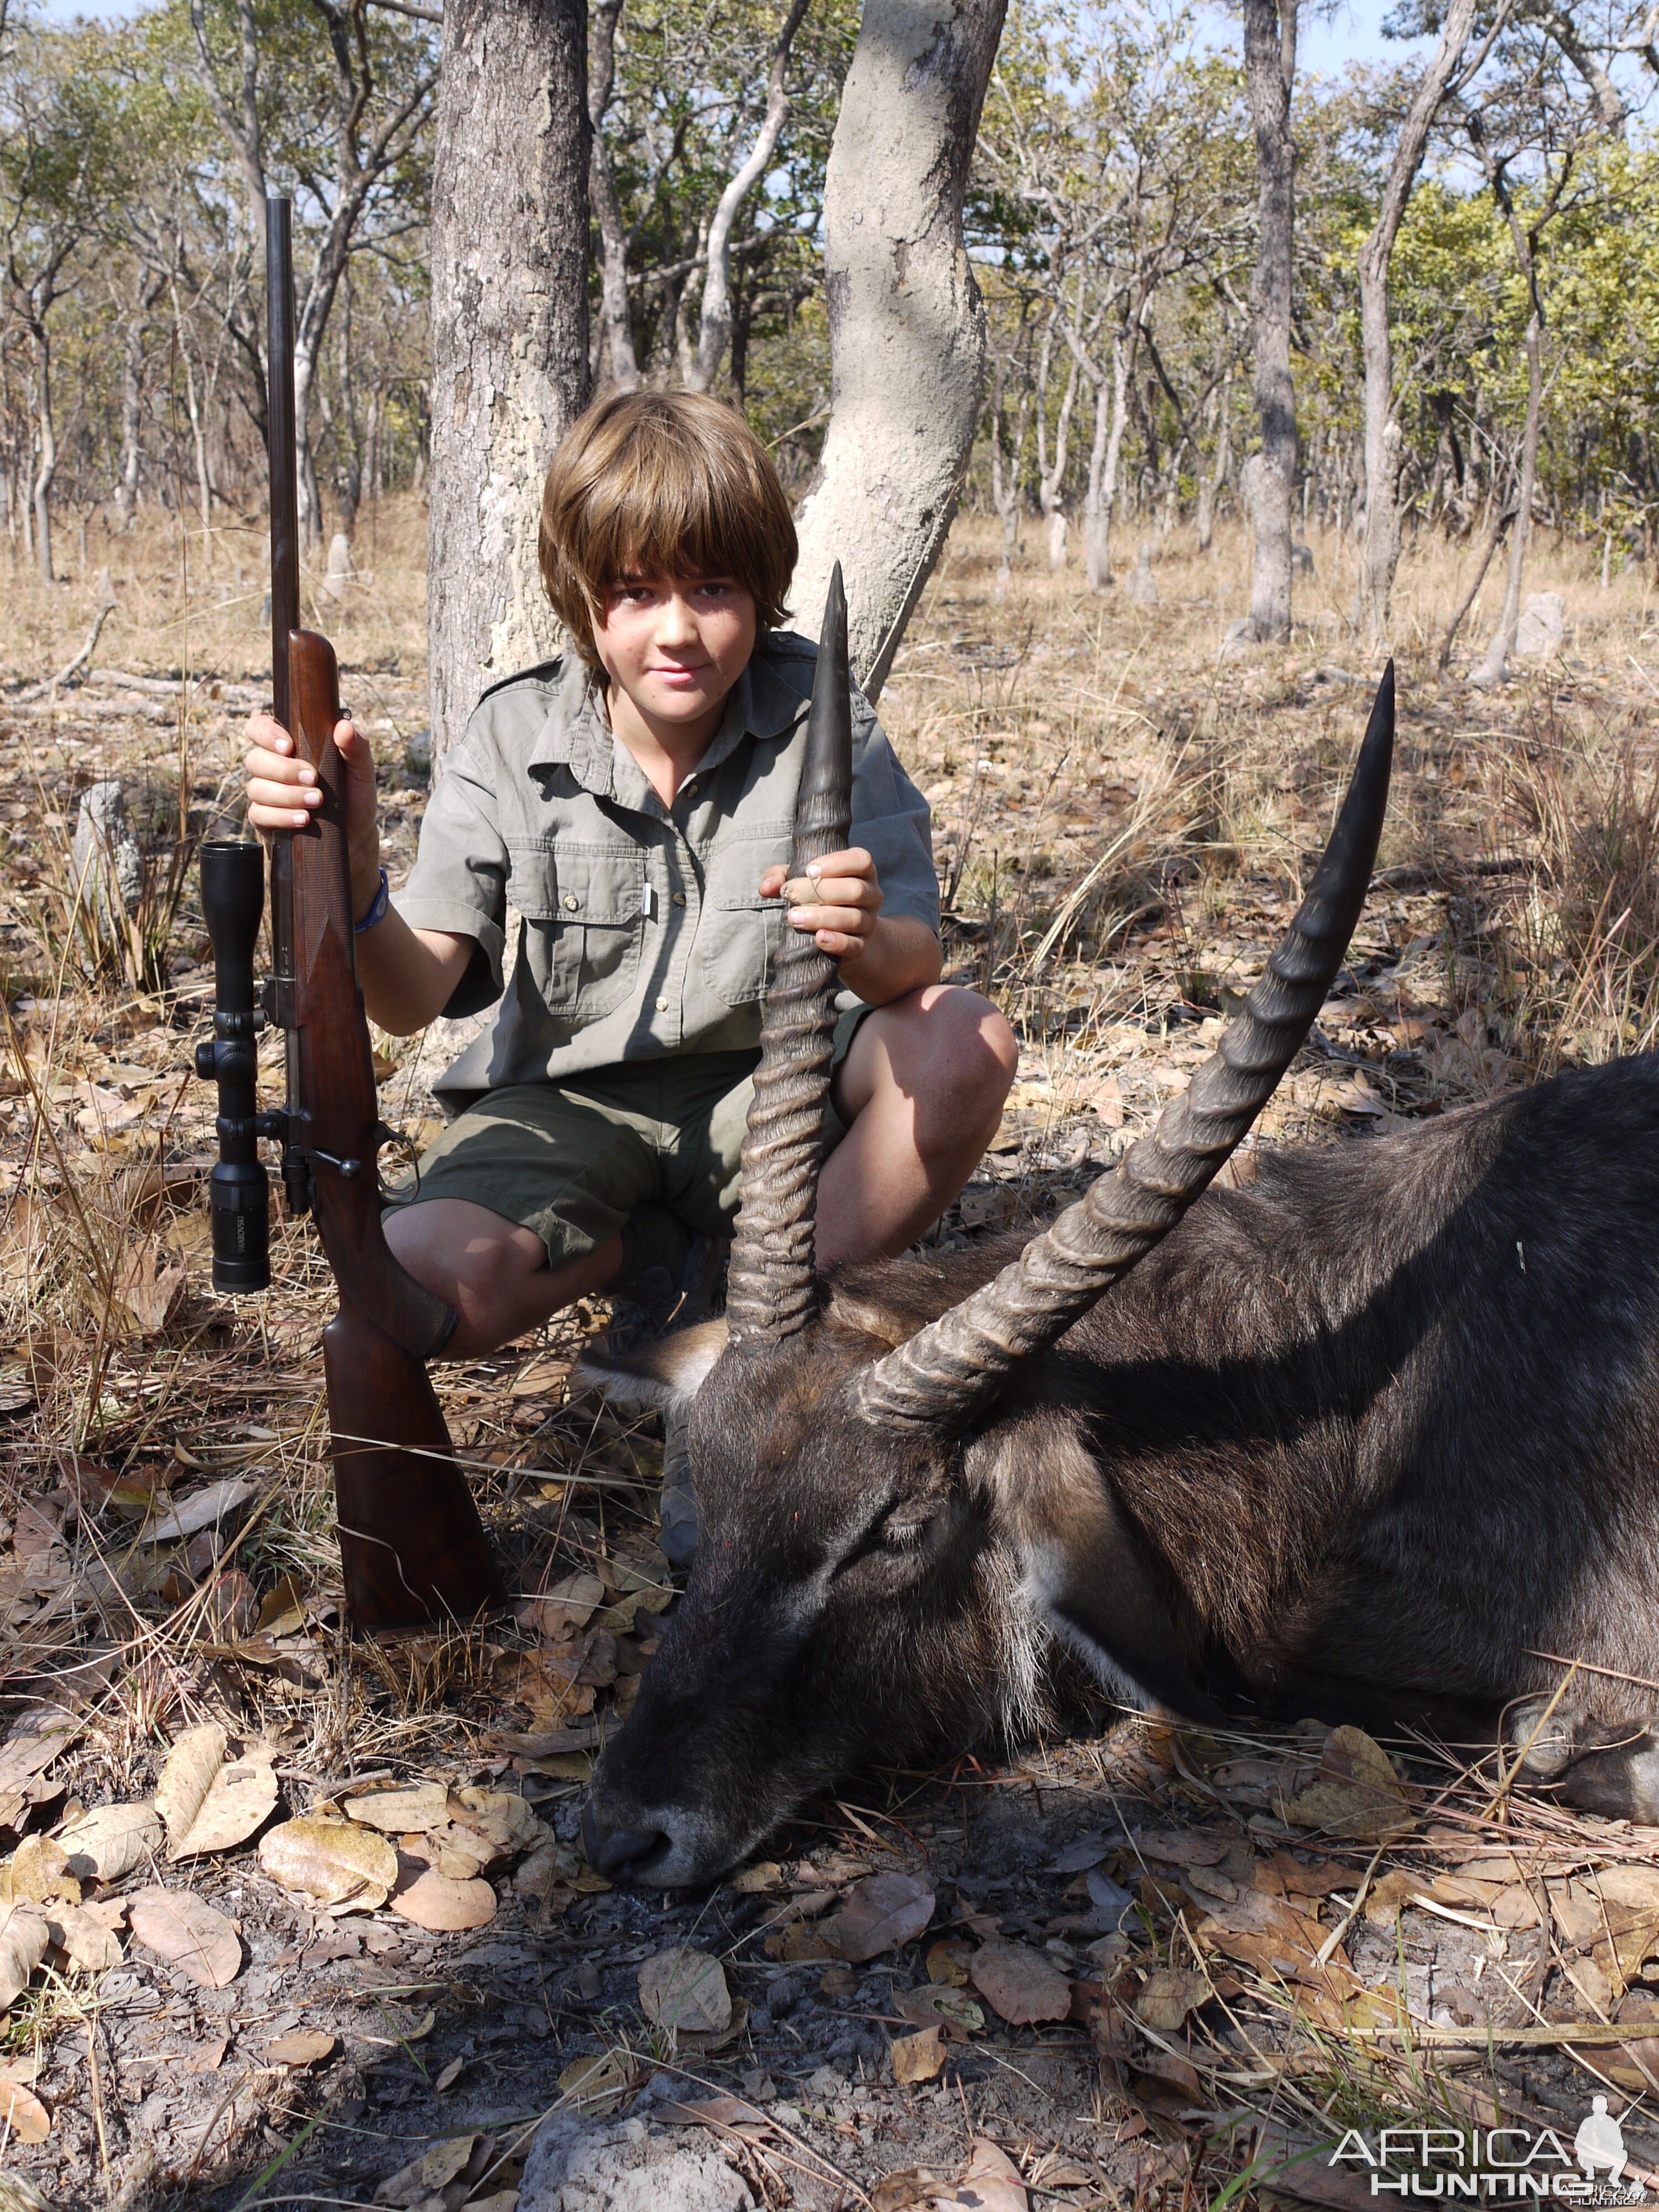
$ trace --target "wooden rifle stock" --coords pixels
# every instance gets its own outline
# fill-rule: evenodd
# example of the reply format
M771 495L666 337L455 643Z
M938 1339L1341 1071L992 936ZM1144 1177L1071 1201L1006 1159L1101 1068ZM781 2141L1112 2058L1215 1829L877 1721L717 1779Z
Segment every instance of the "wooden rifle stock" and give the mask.
M453 1310L410 1276L392 1254L383 1233L377 1152L388 1133L380 1119L369 1035L357 983L342 762L332 736L340 716L336 655L325 637L296 629L288 637L288 696L296 751L315 769L324 799L307 829L281 834L288 841L292 1064L287 1142L289 1161L303 1170L321 1243L341 1293L341 1308L323 1340L347 1612L355 1626L375 1629L473 1616L506 1599L476 1506L459 1468L423 1362L441 1350L456 1325Z
M476 1507L458 1465L424 1364L453 1334L455 1314L401 1268L384 1239L377 1154L387 1133L380 1121L368 1031L357 983L341 760L332 737L340 715L336 658L326 639L299 629L299 567L290 203L273 198L266 201L273 687L276 718L317 771L324 801L306 830L276 832L270 842L271 1017L286 1032L288 1096L283 1171L291 1211L312 1211L341 1294L340 1313L324 1333L325 1364L348 1615L355 1626L369 1630L471 1617L506 1599Z

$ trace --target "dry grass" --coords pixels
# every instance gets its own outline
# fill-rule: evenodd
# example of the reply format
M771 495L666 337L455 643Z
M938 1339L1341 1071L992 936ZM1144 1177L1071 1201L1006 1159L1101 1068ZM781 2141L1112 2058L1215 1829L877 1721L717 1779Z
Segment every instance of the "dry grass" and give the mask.
M82 574L51 592L14 572L1 614L0 864L0 1441L11 1553L0 1556L0 1621L10 1692L51 1676L88 1721L66 1779L89 1802L149 1788L167 1741L210 1712L278 1741L293 1787L320 1795L339 1777L477 1765L497 1732L556 1720L556 1694L526 1695L535 1637L516 1628L353 1649L339 1631L316 1350L330 1287L308 1231L278 1224L270 1297L234 1309L208 1291L204 1182L213 1106L184 1072L209 983L189 868L192 842L231 818L240 717L265 679L261 532L253 521L183 543L161 527L106 541L94 525ZM1231 994L1248 985L1293 907L1355 751L1375 672L1350 632L1353 549L1318 536L1291 647L1221 659L1218 641L1246 599L1241 543L1227 533L1203 556L1178 532L1155 564L1162 605L1147 611L1022 561L1000 585L993 529L960 523L882 704L890 732L933 805L952 975L993 990L1021 1030L1021 1072L1000 1143L940 1234L959 1238L1044 1204L1111 1157L1207 1050ZM1401 746L1378 884L1317 1037L1264 1121L1267 1135L1350 1136L1654 1042L1659 1024L1659 770L1649 720L1659 668L1644 575L1601 586L1593 553L1543 540L1528 584L1566 598L1567 651L1485 697L1430 672L1463 553L1425 544L1408 556L1399 590ZM648 1584L659 1446L563 1395L562 1374L603 1310L582 1308L495 1358L438 1371L447 1417L522 1592L586 1565ZM1181 2043L1216 2110L1243 2104L1309 2128L1364 2113L1468 2114L1527 2094L1510 2071L1333 2031L1299 2012L1295 1988L1258 1973L1225 2016L1264 2045L1257 2064L1219 2024ZM424 722L422 518L407 503L364 521L362 584L316 617L337 640L352 702L388 763ZM146 860L146 906L131 936L97 951L77 927L69 852L77 791L105 774L127 783ZM1498 1778L1469 1771L1445 1789L1430 1827L1443 1862L1455 1834L1503 1834L1544 1871L1641 1847L1512 1799L1489 1814ZM149 1498L241 1469L261 1483L255 1521L224 1559L156 1558L136 1536ZM28 704L14 696L66 663L88 626L105 565L118 594L94 666L191 682L174 696L93 684ZM443 1048L382 1041L392 1118L418 1127ZM1110 1778L1170 1818L1171 1798L1214 1808L1216 1785L1168 1766ZM11 2055L55 2033L82 1996L49 1990L5 2031ZM238 1650L255 1615L287 1583L301 1607L273 1658ZM1157 1935L1165 1965L1194 1970L1209 1958L1179 1915ZM419 797L388 793L393 849L411 852ZM1495 574L1464 635L1483 642L1498 601ZM42 1498L57 1540L28 1517Z

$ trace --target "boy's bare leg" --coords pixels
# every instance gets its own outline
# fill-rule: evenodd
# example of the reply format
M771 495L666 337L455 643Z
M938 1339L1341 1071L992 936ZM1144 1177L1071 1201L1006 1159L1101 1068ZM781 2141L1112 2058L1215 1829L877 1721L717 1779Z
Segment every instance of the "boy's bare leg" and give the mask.
M536 1233L480 1205L456 1199L432 1199L412 1205L387 1217L385 1234L394 1255L416 1279L455 1308L458 1325L444 1357L481 1357L544 1322L556 1310L585 1295L602 1290L614 1277L623 1256L622 1238L617 1235L586 1255L551 1268L546 1246Z
M900 1253L939 1218L969 1178L996 1130L1018 1062L1018 1042L1002 1014L980 994L933 984L876 1010L862 1022L835 1081L834 1103L849 1132L827 1160L820 1180L817 1259L820 1267Z

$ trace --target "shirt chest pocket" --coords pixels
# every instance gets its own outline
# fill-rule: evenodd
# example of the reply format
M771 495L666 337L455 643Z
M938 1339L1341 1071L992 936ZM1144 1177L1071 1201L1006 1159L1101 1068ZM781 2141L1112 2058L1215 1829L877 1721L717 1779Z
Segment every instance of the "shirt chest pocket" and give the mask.
M546 1003L565 1024L579 1026L620 1007L637 987L643 931L644 854L637 848L586 849L561 846L556 848L514 848L507 897L526 921L533 939L527 949Z
M780 900L762 901L754 888L770 864L788 860L787 830L777 837L745 841L709 857L698 949L707 981L721 1000L732 1006L753 1003L764 998L770 969L786 927L786 909Z

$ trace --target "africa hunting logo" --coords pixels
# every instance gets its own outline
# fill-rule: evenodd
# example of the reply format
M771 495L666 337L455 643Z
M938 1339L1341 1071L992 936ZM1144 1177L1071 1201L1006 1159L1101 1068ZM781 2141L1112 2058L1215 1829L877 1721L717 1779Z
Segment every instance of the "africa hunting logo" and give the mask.
M1371 2136L1350 2129L1327 2160L1331 2167L1369 2172L1371 2195L1446 2201L1568 2201L1595 2205L1632 2204L1645 2201L1648 2191L1629 2166L1620 2122L1608 2112L1607 2097L1598 2094L1568 2148L1555 2130L1499 2126L1486 2129L1387 2128Z

